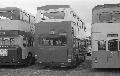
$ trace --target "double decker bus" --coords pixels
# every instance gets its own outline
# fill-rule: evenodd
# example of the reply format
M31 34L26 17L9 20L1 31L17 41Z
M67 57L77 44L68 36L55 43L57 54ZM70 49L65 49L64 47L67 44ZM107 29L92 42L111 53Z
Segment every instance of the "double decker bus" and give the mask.
M34 39L33 35L35 31L35 28L33 24L35 23L35 17L28 13L18 8L14 7L7 7L3 8L0 8L0 65L19 65L28 64L30 63L31 65L33 58L34 60L34 51L33 53L34 49L33 47L34 45Z
M36 54L37 62L47 66L59 66L63 67L68 66L72 66L77 65L80 61L84 61L85 59L85 38L86 34L85 29L86 29L85 25L78 15L71 9L69 5L45 5L47 6L38 7L37 10L36 18L35 29L35 43L36 49L37 47Z
M92 10L92 68L120 68L120 40L120 4L103 4L105 5L101 5L95 6Z

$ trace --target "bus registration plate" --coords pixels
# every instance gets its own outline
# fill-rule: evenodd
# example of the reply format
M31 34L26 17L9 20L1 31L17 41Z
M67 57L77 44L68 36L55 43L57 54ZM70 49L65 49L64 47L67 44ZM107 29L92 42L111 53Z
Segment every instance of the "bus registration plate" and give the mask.
M8 54L8 49L0 49L0 56L7 56Z

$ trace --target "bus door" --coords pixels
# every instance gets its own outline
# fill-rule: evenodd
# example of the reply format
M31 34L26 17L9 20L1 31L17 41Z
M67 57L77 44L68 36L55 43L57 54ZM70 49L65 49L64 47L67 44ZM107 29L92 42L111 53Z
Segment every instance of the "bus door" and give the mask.
M118 54L118 49L119 45L118 47L119 42L118 44L118 39L112 39L108 40L108 47L107 60L107 64L110 64L112 66L113 64L113 66L117 65L118 61L118 57L119 53Z

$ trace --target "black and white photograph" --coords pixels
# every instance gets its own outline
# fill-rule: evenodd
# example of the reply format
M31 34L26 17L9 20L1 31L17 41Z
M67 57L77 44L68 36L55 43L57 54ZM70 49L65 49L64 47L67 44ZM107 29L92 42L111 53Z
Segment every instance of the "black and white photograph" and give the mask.
M120 76L120 0L0 0L0 76Z

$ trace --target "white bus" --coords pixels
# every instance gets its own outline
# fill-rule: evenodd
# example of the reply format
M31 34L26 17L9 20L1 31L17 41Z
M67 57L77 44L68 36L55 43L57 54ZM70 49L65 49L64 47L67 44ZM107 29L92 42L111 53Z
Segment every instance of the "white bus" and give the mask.
M5 8L0 8L0 66L3 65L20 65L32 63L31 60L32 62L31 58L32 60L34 56L33 50L34 52L34 44L33 46L34 41L34 37L33 35L35 31L34 22L35 24L35 17L32 15L18 8L14 7L7 7Z
M99 5L93 8L92 11L92 68L120 68L120 8L120 4L106 4L102 5Z

